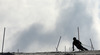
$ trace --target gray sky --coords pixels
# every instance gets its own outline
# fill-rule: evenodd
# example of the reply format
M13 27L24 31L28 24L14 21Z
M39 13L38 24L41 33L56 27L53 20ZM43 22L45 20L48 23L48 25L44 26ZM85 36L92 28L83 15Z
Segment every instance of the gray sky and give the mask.
M36 52L43 51L41 52L48 51L55 51L55 50L59 37L62 36L61 42L59 47L59 51L64 51L64 48L66 45L67 51L70 51L72 46L72 39L75 35L77 38L77 28L79 25L80 29L80 38L81 42L85 44L86 45L90 46L90 42L89 39L91 38L94 45L94 48L97 50L99 50L100 43L100 26L99 11L100 7L99 0L64 0L8 0L0 0L0 44L3 44L2 43L3 28L6 27L6 35L5 42L4 51L9 52L9 51L14 52L18 50L18 49L22 52ZM90 49L89 47L85 46L86 48ZM2 45L0 45L1 48Z

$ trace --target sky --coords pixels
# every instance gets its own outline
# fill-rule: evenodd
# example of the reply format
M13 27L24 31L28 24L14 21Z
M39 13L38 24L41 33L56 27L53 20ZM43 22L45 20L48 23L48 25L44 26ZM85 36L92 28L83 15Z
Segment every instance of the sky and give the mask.
M72 51L72 45L73 37L77 37L78 35L77 31L77 27L79 27L80 37L80 41L85 45L82 45L90 50L91 50L90 45L91 47L90 40L91 39L95 50L100 50L99 45L100 47L100 20L99 15L100 15L99 11L100 7L100 1L98 0L0 0L0 45L0 49L2 49L2 45L3 33L4 26L6 29L5 41L4 48L4 52L17 52L18 50L21 52L47 52L56 51L57 44L60 37L60 36L62 37L60 42L58 50L61 51L65 51L65 45L66 47L66 51ZM76 48L75 50L77 50Z

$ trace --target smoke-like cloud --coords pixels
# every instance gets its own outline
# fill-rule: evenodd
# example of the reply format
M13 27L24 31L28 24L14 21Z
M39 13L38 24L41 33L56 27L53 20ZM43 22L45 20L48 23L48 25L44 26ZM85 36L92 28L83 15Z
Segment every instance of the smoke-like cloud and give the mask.
M15 35L7 34L9 36L7 40L10 40L10 42L7 42L6 46L7 45L10 43L9 47L5 46L7 48L6 51L16 51L18 48L21 51L31 52L42 51L55 51L55 48L57 44L57 42L60 36L62 36L62 39L59 48L61 50L63 50L64 46L67 46L68 51L71 46L72 42L72 39L75 35L77 38L77 27L81 28L80 29L80 40L81 40L83 44L89 45L90 44L89 39L92 38L94 44L96 42L93 35L97 34L96 33L95 29L93 29L93 25L94 21L93 20L94 18L91 13L92 13L94 6L93 7L90 5L93 5L97 2L82 0L74 0L76 1L70 0L54 0L49 1L43 0L44 1L36 0L18 0L12 1L13 0L9 1L0 1L3 3L7 3L5 4L0 5L1 6L0 13L0 20L3 25L1 26L6 26L10 28L10 30L6 32L9 33L9 31ZM86 46L84 46L89 49L91 48ZM12 37L13 36L15 37Z
M34 25L30 26L31 27L23 31L21 35L18 39L15 46L14 45L13 49L21 49L19 50L23 51L27 50L28 47L33 44L33 47L32 48L34 52L35 50L33 49L37 47L35 47L34 48L34 44L37 43L38 43L39 47L38 47L39 49L40 47L43 48L46 46L51 46L49 45L53 46L51 45L56 45L57 37L57 33L56 35L55 31L44 33L42 32L44 32L43 27L44 29L43 25L39 24L32 24ZM55 48L55 47L54 46L54 48ZM40 50L41 50L42 49L40 49Z
M80 36L82 41L86 44L90 43L89 42L89 38L92 38L92 28L91 30L92 22L92 16L90 16L86 9L87 9L87 5L78 0L77 1L73 1L71 5L73 5L66 8L59 8L60 10L58 18L55 26L56 26L55 30L51 32L43 33L44 32L43 27L43 25L38 24L34 24L30 27L28 31L23 31L20 37L19 36L19 40L16 42L16 46L13 48L17 48L15 47L20 46L21 51L22 50L25 50L25 48L27 49L30 44L33 44L33 49L35 48L34 46L34 42L38 41L39 45L40 46L47 45L47 46L49 45L56 46L58 36L56 35L60 33L56 33L59 32L63 34L61 34L65 39L62 40L63 43L65 40L69 40L70 44L72 42L72 38L75 36L77 36L77 30L76 30L79 25L80 29ZM61 6L61 7L66 6L66 2L62 5ZM85 39L86 41L83 40ZM49 41L52 40L51 42Z

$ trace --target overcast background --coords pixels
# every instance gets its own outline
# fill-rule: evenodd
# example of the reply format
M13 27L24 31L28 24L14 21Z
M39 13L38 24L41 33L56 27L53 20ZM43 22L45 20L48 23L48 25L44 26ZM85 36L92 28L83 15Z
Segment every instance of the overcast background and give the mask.
M65 51L65 45L67 51L71 51L72 49L72 43L73 39L72 39L75 35L77 38L77 27L81 28L80 29L80 41L86 46L83 46L87 48L90 50L92 49L89 47L87 47L91 45L89 40L91 37L95 50L99 50L100 48L100 20L99 15L100 15L99 11L100 7L100 1L98 0L0 0L0 45L1 43L0 48L1 50L2 46L3 31L4 27L6 27L6 31L5 42L4 51L7 52L17 52L18 48L20 52L40 52L56 51L57 42L58 42L60 36L62 36L61 41L59 47L59 51Z

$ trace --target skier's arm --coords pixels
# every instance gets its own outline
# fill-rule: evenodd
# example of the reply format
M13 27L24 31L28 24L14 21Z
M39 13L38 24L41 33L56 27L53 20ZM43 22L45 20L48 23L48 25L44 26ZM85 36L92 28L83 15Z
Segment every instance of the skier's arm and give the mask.
M73 42L72 46L73 52L74 50L74 44Z

